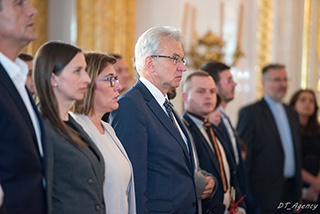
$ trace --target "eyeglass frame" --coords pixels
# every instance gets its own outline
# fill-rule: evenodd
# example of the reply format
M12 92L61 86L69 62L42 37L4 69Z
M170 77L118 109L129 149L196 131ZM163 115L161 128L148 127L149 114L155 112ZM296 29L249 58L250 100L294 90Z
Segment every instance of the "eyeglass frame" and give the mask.
M115 86L115 83L116 81L119 82L118 77L118 75L114 76L104 78L95 80L98 81L109 81L110 82L110 86L113 87Z
M290 80L290 78L266 78L267 81L277 83L282 83L283 82L288 83Z
M149 56L153 58L155 57L159 58L160 57L165 58L169 58L173 60L175 65L178 63L180 64L182 62L185 66L187 61L184 57L182 58L179 56L173 56L157 55L151 55Z

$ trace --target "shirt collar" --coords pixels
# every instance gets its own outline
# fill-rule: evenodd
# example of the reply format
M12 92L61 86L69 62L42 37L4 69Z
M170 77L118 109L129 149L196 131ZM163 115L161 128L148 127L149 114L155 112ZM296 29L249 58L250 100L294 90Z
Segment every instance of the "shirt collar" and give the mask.
M198 127L203 126L204 122L204 120L199 119L199 116L197 116L187 111L187 114L192 120L196 125Z
M278 103L269 98L267 95L264 95L264 98L267 103L269 107L273 108L279 106L277 107L282 106L282 103Z
M154 97L156 99L160 106L162 106L167 98L167 95L164 96L160 90L149 81L145 78L141 76L140 76L139 80L143 83Z
M18 57L15 61L15 63L2 53L0 51L0 62L6 71L9 76L12 80L19 76L22 78L23 78L24 82L26 81L28 72L28 67L26 63Z
M221 106L219 106L220 111L224 117L225 116L227 115L225 109Z

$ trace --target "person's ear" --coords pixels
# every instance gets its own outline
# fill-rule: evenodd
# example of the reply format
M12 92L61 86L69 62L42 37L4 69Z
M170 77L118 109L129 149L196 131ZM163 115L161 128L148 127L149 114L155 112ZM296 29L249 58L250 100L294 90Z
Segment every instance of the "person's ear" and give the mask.
M52 87L56 87L58 85L57 80L57 76L53 73L52 72L50 83L51 81L51 85Z
M145 65L147 69L148 70L152 72L154 72L155 68L154 70L153 58L149 56L148 55L145 59Z
M186 103L187 105L188 101L188 93L187 92L183 92L182 94L182 98L185 104Z

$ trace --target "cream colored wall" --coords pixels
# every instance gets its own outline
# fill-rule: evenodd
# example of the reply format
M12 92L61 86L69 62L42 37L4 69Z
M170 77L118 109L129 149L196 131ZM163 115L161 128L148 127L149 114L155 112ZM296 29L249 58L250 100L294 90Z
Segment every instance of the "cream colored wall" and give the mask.
M185 2L195 7L197 12L196 21L196 29L199 36L203 36L210 29L214 34L219 34L220 20L220 1L224 2L225 7L224 18L224 39L227 44L227 63L236 46L236 38L239 6L241 1L236 0L147 0L137 0L136 35L136 40L145 31L149 28L158 25L171 25L181 29ZM271 61L285 64L290 78L289 89L284 101L288 101L292 93L300 87L301 75L301 60L303 21L303 1L281 0L273 0L272 40ZM257 30L259 9L258 0L244 0L245 7L244 12L243 33L241 43L242 49L245 55L232 70L235 80L238 84L236 90L235 99L228 104L227 111L234 125L236 124L238 111L243 106L256 101L257 97L257 74L255 70L257 63ZM76 9L76 0L65 1L63 0L49 0L49 17L48 34L49 40L60 40L75 43L76 27L74 24ZM179 87L177 96L173 101L178 113L182 114L183 110L183 103L181 97L181 87ZM187 53L189 48L190 38L190 23L191 19L189 16L189 25L187 29L185 48ZM312 73L316 75L318 72L316 64L320 59L313 58L310 64ZM315 48L315 38L316 32L314 29L311 36L313 37L311 46ZM314 87L317 82L316 78L310 78L311 87ZM193 68L189 67L184 77L186 77L188 73L193 72ZM317 1L313 0L313 8L317 8ZM313 15L314 22L318 16Z
M282 0L273 1L273 22L272 34L273 34L271 55L273 62L281 63L286 65L288 74L291 80L287 95L284 101L287 101L293 92L300 87L301 58L302 40L303 10L303 1ZM163 0L159 1L151 0L137 0L137 22L136 39L146 30L152 26L161 25L171 25L181 29L184 5L187 1L192 6L197 7L196 28L198 35L203 36L209 29L219 35L220 14L219 11L221 0ZM256 39L258 21L259 5L257 0L244 0L245 7L244 12L243 32L241 44L243 51L245 55L232 70L235 80L238 84L236 90L235 99L228 104L227 111L234 125L236 125L238 117L238 112L241 107L257 100L257 74L255 70L257 63L257 37ZM225 9L224 16L225 21L224 28L224 39L228 46L227 54L232 55L236 45L236 40L238 16L239 7L241 1L237 0L224 0ZM179 87L177 97L172 101L180 115L183 111L183 105L181 97L181 87ZM189 66L185 76L194 70ZM187 45L191 35L187 34Z

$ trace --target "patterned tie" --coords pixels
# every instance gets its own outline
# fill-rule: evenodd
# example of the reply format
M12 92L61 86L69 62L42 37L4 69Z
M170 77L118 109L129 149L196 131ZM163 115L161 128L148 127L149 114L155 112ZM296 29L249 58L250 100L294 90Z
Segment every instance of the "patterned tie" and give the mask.
M223 164L221 156L221 153L217 143L216 140L212 127L211 123L207 121L205 121L203 125L205 128L207 132L211 142L213 144L217 158L219 162L220 169L223 186L224 192L228 191L227 190L227 186L226 177L224 170Z
M165 99L164 106L165 107L170 119L174 125L177 129L178 131L179 129L174 119L173 108L173 104L167 99Z

